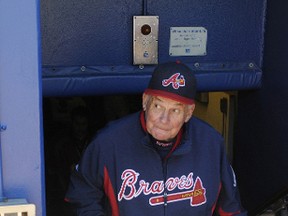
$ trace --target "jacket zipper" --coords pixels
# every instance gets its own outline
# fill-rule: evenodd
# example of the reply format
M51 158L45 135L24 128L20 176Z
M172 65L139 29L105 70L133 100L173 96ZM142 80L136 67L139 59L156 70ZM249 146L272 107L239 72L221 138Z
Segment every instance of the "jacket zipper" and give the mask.
M169 159L164 159L162 163L163 168L163 172L164 186L164 191L163 195L164 201L164 216L168 215L166 214L168 202L168 194L166 186L167 174L167 160Z

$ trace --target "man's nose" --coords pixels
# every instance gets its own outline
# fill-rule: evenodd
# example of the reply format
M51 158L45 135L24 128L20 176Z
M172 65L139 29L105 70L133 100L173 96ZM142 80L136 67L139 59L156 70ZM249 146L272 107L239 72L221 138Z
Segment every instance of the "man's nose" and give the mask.
M161 119L160 117L161 122L165 123L169 122L169 117L170 119L169 112L166 110L164 110L161 115Z

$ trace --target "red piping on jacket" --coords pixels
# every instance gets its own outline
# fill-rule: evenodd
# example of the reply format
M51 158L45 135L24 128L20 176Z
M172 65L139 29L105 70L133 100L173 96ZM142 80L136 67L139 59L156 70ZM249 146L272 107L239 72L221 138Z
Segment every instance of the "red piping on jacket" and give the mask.
M220 216L232 216L240 214L240 211L235 212L231 213L232 212L226 212L221 208L219 208L219 212Z
M119 216L119 210L117 202L114 191L112 185L107 168L105 165L104 170L104 189L105 193L107 196L109 200L112 212L112 216Z
M219 187L216 201L212 208L212 211L211 216L213 214L216 207L217 201L219 197L220 192L222 187L222 183L220 183Z
M218 212L220 216L232 216L236 215L240 213L240 211L235 212L231 213L232 212L226 212L220 207L219 206ZM219 187L218 198L222 187L222 184L221 183ZM216 206L215 207L216 203L215 203L214 207L213 205L213 209L212 213L213 213Z

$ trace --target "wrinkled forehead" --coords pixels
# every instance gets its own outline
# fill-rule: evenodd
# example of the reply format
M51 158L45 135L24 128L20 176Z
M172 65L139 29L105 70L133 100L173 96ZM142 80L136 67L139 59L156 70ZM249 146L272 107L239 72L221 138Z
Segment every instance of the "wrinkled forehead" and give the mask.
M176 100L171 99L167 97L159 96L155 96L151 95L150 98L151 96L151 103L159 103L165 105L175 106L180 107L184 107L187 105Z

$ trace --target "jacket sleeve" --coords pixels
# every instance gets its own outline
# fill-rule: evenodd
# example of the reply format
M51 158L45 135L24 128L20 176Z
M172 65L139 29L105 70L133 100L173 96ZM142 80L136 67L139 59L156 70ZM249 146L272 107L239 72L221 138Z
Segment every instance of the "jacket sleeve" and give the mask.
M239 192L237 187L237 183L235 174L232 167L231 166L227 159L225 150L224 149L224 145L222 145L221 167L221 187L216 209L219 215L222 216L235 216L233 215L242 216L247 216L247 212L243 209L241 204Z
M102 216L107 215L105 208L106 203L104 190L103 187L103 179L101 173L101 166L99 163L99 158L96 150L95 152L95 147L90 145L86 150L79 164L71 174L70 183L65 199L67 202L71 203L76 206L78 216Z

